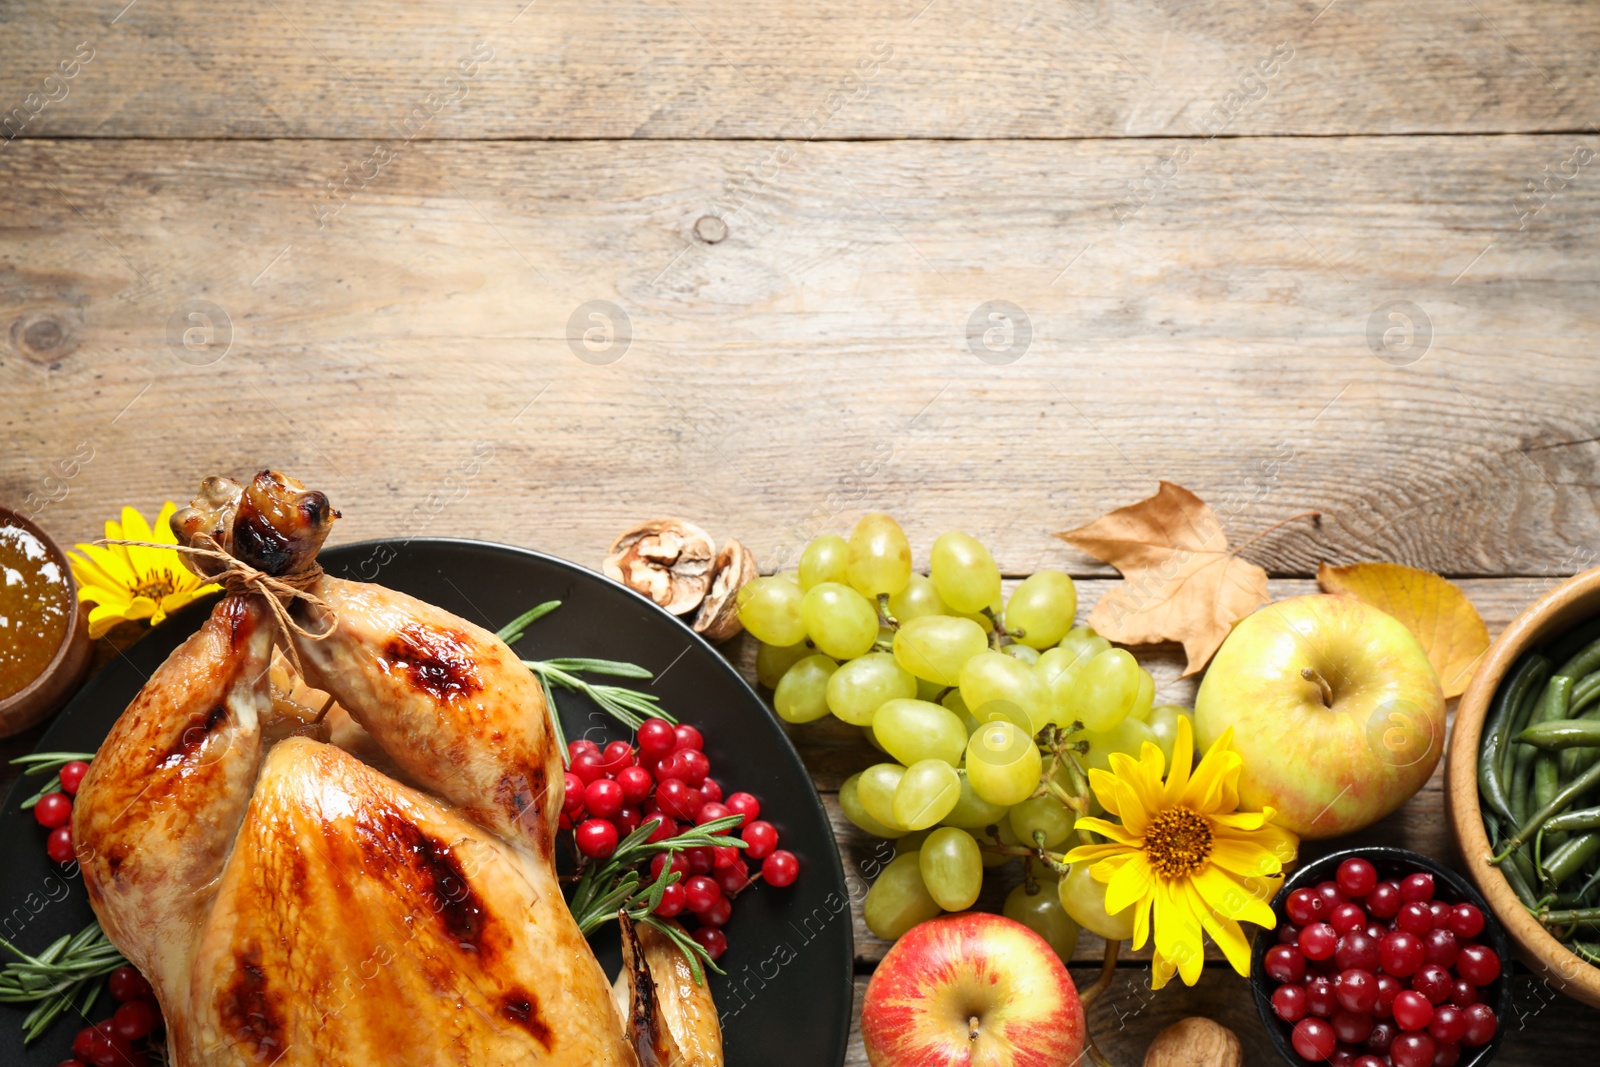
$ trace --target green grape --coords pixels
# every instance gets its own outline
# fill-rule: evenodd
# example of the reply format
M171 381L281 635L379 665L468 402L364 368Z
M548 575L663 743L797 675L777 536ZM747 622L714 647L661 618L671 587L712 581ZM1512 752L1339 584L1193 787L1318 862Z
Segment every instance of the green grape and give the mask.
M998 567L987 549L975 538L959 531L949 531L939 536L933 544L930 560L931 576L944 603L957 612L973 613L992 606L1001 596L1001 581Z
M780 718L793 723L811 722L829 714L826 696L828 681L838 667L833 660L823 655L809 655L795 663L780 679L774 693L774 709Z
M914 678L916 685L916 699L932 702L938 702L940 695L945 693L949 688L938 683L920 678Z
M901 853L886 866L868 892L863 904L865 923L874 935L887 940L896 940L913 927L938 915L942 910L924 884L920 870L920 856L918 852Z
M935 901L946 911L961 911L970 908L976 901L982 886L983 869L981 849L971 835L959 828L943 827L932 832L922 845L919 855L919 869L925 886Z
M757 677L760 684L770 689L775 689L779 681L787 670L801 659L812 654L814 650L803 641L789 646L778 646L760 643L757 651L756 664Z
M1130 717L1140 721L1147 721L1153 706L1155 687L1152 676L1141 668L1138 679L1138 690L1132 707L1128 713Z
M1027 881L1018 885L1007 895L1002 911L1004 916L1031 929L1047 942L1063 962L1070 960L1078 941L1079 926L1066 912L1061 903L1058 881L1055 877L1034 873L1033 893L1029 894Z
M1071 629L1077 606L1075 586L1069 575L1056 570L1042 570L1025 579L1012 594L1005 610L1004 623L1018 642L1038 650L1043 650L1059 643Z
M1076 863L1071 866L1069 874L1058 882L1058 894L1062 907L1074 922L1107 940L1127 940L1133 936L1135 905L1131 905L1114 915L1108 915L1105 909L1106 885L1094 880L1090 872L1091 863Z
M779 572L774 576L780 579L798 587L800 586L799 572L795 569L789 569Z
M889 613L900 623L927 616L948 614L948 609L938 595L937 589L931 579L919 574L911 574L904 588L899 592L890 596L888 603Z
M1031 667L1037 664L1041 655L1039 651L1023 644L1013 643L1004 646L1001 650L1003 654L1007 655Z
M1110 730L1127 717L1138 695L1141 669L1132 655L1123 649L1109 649L1098 654L1077 669L1073 678L1070 710L1071 718L1082 723L1086 729L1099 732Z
M847 544L842 536L834 534L825 534L813 539L802 552L799 563L798 580L803 590L808 590L823 582L845 583L847 579L846 560Z
M940 705L918 700L901 698L888 701L878 708L873 723L874 733L890 754L907 765L921 760L939 759L953 766L960 761L968 736L960 718L954 713Z
M1173 758L1173 751L1176 741L1179 718L1188 718L1193 724L1193 714L1190 709L1176 705L1161 705L1153 708L1148 718L1147 724L1163 754L1169 772Z
M970 830L979 830L999 822L1006 816L1007 810L1004 806L990 803L977 795L966 772L962 769L957 771L960 788L959 796L955 804L942 820L943 824Z
M910 829L898 823L893 814L893 797L906 770L903 766L892 763L880 763L872 766L860 773L857 785L857 794L866 813L883 825L904 833Z
M881 594L895 595L905 588L911 573L911 549L903 530L893 518L884 513L868 513L858 522L848 541L847 570L849 583L864 596L875 598Z
M994 620L988 615L980 611L967 613L952 611L947 612L950 616L967 620L977 623L984 631L986 638L994 632Z
M1042 653L1034 669L1051 691L1055 707L1053 722L1065 728L1073 721L1077 672L1098 653L1112 647L1104 639L1097 636L1081 639L1075 637L1075 630L1057 646Z
M1056 647L1075 653L1074 659L1086 659L1110 648L1110 643L1091 628L1085 626L1071 628Z
M878 617L875 607L858 592L841 583L825 582L813 587L803 595L801 615L807 634L820 650L839 659L854 659L870 651L878 635Z
M917 677L946 686L958 685L961 668L969 658L987 649L987 640L981 627L972 621L945 616L930 616L911 620L901 625L894 638L893 654L901 666Z
M1040 753L1032 738L1014 723L1002 719L983 724L971 737L967 747L966 768L974 790L982 798L993 804L1008 806L1020 803L1039 787L1042 764Z
M1055 708L1050 691L1030 666L1000 652L985 651L972 656L963 667L960 674L960 691L964 702L980 721L1002 717L1001 711L991 706L1001 704L1020 709L1026 717L1031 737L1051 721Z
M917 688L915 678L897 663L890 653L870 652L840 666L828 681L827 702L830 709L841 720L855 725L870 726L879 707L888 700L914 697Z
M806 634L800 611L804 594L798 586L780 577L757 577L741 587L737 593L738 616L743 627L759 640L768 645L790 646L803 642Z
M1069 838L1075 823L1075 814L1055 797L1048 795L1028 798L1010 809L1008 820L1011 829L1020 841L1031 848L1039 844L1034 837L1036 831L1044 833L1043 848L1054 848Z
M918 851L922 848L923 844L935 828L930 827L920 830L910 832L896 841L895 848L896 854L901 854Z
M871 726L868 725L861 728L863 735L869 744L880 752L888 754L877 737Z
M944 760L931 758L918 761L907 767L895 792L892 808L896 823L912 830L919 830L932 827L946 817L960 796L960 780L954 768Z
M1149 725L1132 718L1126 718L1107 732L1081 731L1069 736L1068 741L1086 741L1090 750L1080 759L1086 769L1096 768L1110 771L1109 756L1118 751L1137 758L1145 741L1156 743L1158 738Z
M939 703L959 716L962 720L964 728L969 737L981 724L968 708L961 696L959 689L950 689L941 699Z
M887 826L872 817L861 802L858 789L861 773L848 777L840 788L839 797L840 805L847 819L862 830L877 837L891 839L903 837L907 831Z

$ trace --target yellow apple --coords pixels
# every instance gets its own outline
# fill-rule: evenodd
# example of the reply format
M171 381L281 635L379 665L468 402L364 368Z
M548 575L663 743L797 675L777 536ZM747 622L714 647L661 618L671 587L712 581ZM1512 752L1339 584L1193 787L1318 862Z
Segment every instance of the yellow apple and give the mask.
M1268 604L1238 624L1212 659L1195 700L1195 728L1201 752L1232 726L1234 747L1244 759L1238 785L1242 809L1274 808L1278 823L1306 838L1323 838L1359 830L1396 809L1427 781L1443 751L1445 732L1444 697L1437 677L1418 639L1394 617L1351 597L1308 595Z

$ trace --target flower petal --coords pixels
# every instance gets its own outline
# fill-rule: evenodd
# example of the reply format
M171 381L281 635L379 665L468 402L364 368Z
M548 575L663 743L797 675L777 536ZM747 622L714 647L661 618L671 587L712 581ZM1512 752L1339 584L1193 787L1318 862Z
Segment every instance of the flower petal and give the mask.
M1134 853L1130 862L1125 863L1107 885L1104 907L1108 914L1114 915L1137 903L1143 905L1154 888L1155 878L1147 858L1144 853Z
M155 601L148 597L142 596L134 596L122 611L125 618L130 619L148 619L158 610L159 606Z
M1077 820L1074 825L1077 830L1085 830L1105 837L1122 845L1132 848L1142 848L1142 836L1132 833L1123 825L1095 817L1085 817Z
M1177 730L1173 748L1173 756L1165 787L1165 798L1168 806L1176 804L1183 795L1191 775L1191 770L1193 763L1193 745L1192 724L1187 716L1178 716Z
M1238 973L1248 978L1250 971L1250 943L1237 922L1203 910L1199 914L1204 927ZM1191 885L1188 892L1197 895L1195 887Z
M1110 857L1126 855L1130 852L1129 846L1118 843L1099 843L1088 845L1078 845L1063 856L1063 862L1070 864L1089 862L1093 863Z
M1199 979L1203 964L1202 925L1190 900L1185 882L1163 880L1156 881L1154 916L1156 947L1160 953L1174 963L1185 984L1192 985Z
M1284 867L1296 858L1298 851L1298 838L1293 832L1268 822L1255 831L1242 831L1235 828L1215 827L1212 859L1236 874L1254 876L1266 876L1280 874Z
M1152 990L1158 990L1164 987L1175 972L1176 967L1156 950L1152 958Z
M111 606L98 605L90 610L88 618L89 632L91 639L98 639L124 620L124 616L119 608Z
M166 544L177 544L177 538L170 525L169 520L176 510L175 502L167 501L161 508L153 525L151 540Z
M1192 886L1205 905L1222 919L1233 921L1246 921L1270 929L1276 925L1276 916L1266 901L1248 889L1239 881L1214 864L1209 864L1192 878Z
M1111 814L1120 816L1116 791L1117 779L1113 773L1097 768L1091 768L1088 773L1090 787L1102 807Z
M1237 781L1243 758L1226 746L1231 740L1231 726L1202 759L1182 793L1179 802L1193 810L1202 814L1230 810L1222 805L1226 793L1232 793L1233 806L1237 806ZM1230 790L1227 781L1231 775L1233 784Z
M92 564L107 581L103 583L96 582L91 584L102 584L130 589L138 583L138 579L128 564L125 556L119 548L79 543L75 547L82 552L88 563Z

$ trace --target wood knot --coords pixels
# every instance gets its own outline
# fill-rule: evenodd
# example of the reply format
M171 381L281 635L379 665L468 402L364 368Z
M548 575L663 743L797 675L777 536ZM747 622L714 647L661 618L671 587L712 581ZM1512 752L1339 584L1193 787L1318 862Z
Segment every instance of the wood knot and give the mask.
M706 243L711 244L721 243L728 235L729 229L724 220L716 216L708 215L700 218L696 221L693 228L696 236Z
M53 313L28 313L14 321L11 330L12 344L21 355L33 362L48 365L75 351L78 346L78 341L69 321Z

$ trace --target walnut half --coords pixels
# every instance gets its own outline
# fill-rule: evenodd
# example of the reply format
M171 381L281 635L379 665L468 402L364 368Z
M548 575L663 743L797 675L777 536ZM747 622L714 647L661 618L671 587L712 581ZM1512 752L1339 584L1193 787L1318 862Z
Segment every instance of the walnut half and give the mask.
M711 585L715 546L709 534L698 526L681 519L665 518L644 523L624 533L616 539L603 563L603 572L609 577L646 596L673 615L685 615L695 610L705 598Z
M754 556L737 540L730 538L719 553L714 565L709 591L693 623L693 629L710 641L719 642L729 639L741 631L742 627L737 615L737 594L740 587L757 577L759 572Z

